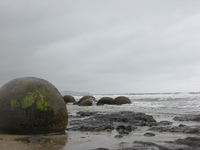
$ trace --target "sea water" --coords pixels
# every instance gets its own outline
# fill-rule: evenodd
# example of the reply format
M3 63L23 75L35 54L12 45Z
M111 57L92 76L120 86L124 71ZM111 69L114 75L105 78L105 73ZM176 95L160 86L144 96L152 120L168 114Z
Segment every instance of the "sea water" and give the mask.
M129 111L142 112L150 114L172 114L176 115L195 114L200 114L200 92L190 92L186 93L139 93L117 94L109 94L105 95L105 94L92 95L96 98L97 102L100 98L105 97L110 97L115 98L119 96L125 96L129 98L132 102L131 104L119 105L107 105L99 106L95 105L91 106L83 107L75 105L68 105L68 109L69 113L75 113L78 111L107 111L105 112ZM82 96L74 96L77 102Z

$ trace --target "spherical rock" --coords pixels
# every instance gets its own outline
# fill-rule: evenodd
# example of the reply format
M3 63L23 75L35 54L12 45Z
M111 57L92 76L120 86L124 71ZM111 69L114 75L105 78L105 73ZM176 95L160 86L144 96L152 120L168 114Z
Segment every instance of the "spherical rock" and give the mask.
M70 95L64 95L63 98L66 104L69 103L75 103L76 102L74 97Z
M78 101L78 105L83 101L85 100L89 100L93 102L94 101L96 101L95 97L91 96L84 96Z
M86 99L77 104L80 106L92 106L93 105L93 101L90 99Z
M39 78L31 77L24 77L20 78L14 79L2 86L0 90L0 130L3 132L15 134L38 134L53 133L64 132L66 128L68 120L67 108L63 100L61 95L56 88L56 87L47 81Z
M131 104L131 100L127 97L123 96L118 96L120 97L116 97L113 102L113 104L118 105L127 104Z
M113 98L111 97L102 97L102 99L101 97L97 103L97 105L98 105L111 104L109 105L113 104Z

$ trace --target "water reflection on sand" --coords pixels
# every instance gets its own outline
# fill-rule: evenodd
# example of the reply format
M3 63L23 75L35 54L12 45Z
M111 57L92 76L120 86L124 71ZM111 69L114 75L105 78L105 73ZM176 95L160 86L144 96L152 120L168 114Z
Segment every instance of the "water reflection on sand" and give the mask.
M68 134L66 133L67 134L57 135L16 135L4 134L0 134L0 149L3 150L9 150L13 149L18 150L48 150L59 150L63 149L66 145L68 141ZM39 138L45 139L38 142L33 142L29 143L28 140L29 139L34 137Z

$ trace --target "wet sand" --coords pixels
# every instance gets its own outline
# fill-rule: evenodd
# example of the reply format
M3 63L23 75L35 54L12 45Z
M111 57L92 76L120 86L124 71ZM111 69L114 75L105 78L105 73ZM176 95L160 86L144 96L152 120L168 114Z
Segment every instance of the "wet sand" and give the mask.
M160 139L165 140L171 140L186 137L188 137L182 134L168 134L170 133L157 135L154 137L147 137L143 136L143 133L138 133L137 131L120 139L114 138L115 135L117 135L117 132L87 132L71 131L65 135L63 135L39 136L48 140L49 141L38 143L29 143L28 144L27 139L33 136L14 135L10 135L2 134L1 133L0 138L4 138L0 140L0 149L3 150L47 150L45 149L52 150L56 150L60 149L65 150L90 150L100 148L117 149L122 148L122 147L118 145L123 142L130 143L134 141L140 141L153 142L160 141ZM129 145L125 145L126 147Z
M66 134L62 135L50 135L46 136L42 135L38 135L36 136L44 138L47 140L44 142L32 143L28 143L27 140L28 139L37 135L14 135L0 133L0 150L91 150L99 148L106 148L110 150L122 149L130 145L134 141L152 142L173 141L177 139L189 137L200 136L196 134L173 133L167 132L163 133L152 131L151 132L155 133L155 136L151 137L144 136L145 133L148 132L148 127L143 126L133 131L128 135L126 135L121 138L114 138L119 133L115 130L108 132L105 131L101 132L92 132L70 131L66 130ZM146 109L135 109L134 112L143 112L148 115L152 115L157 122L165 120L172 121L174 126L178 126L179 124L192 125L200 125L200 122L189 121L185 122L175 121L172 119L176 116L185 115L180 113L179 114L160 110L160 111L156 110L156 111L151 110L144 108ZM68 110L69 114L74 114L79 111L99 111L106 110L106 112L126 110L125 107L127 106L122 106L112 109L113 106L97 107L79 107L72 105L68 105ZM198 115L199 113L193 113Z
M90 150L100 148L107 148L113 150L118 149L129 146L128 143L132 143L134 141L156 142L167 141L172 141L181 138L185 138L189 135L183 134L163 133L157 134L153 137L147 137L143 136L143 133L137 133L137 131L120 139L114 138L114 136L118 134L114 132L111 133L101 132L96 133L88 132L71 131L67 134L65 135L61 135L41 136L44 138L48 140L48 141L40 143L29 143L25 140L33 136L10 135L0 134L0 138L4 138L0 140L0 149L3 150L57 150ZM119 145L122 143L127 143L124 145Z
M184 138L191 136L193 137L200 135L191 134L177 133L173 133L165 132L167 133L154 132L155 136L152 137L144 136L145 133L148 132L148 127L142 127L133 131L128 135L126 135L121 138L115 138L116 135L118 135L117 131L115 130L108 132L105 131L101 132L90 132L70 131L66 131L66 134L60 135L46 135L48 136L41 135L13 135L0 133L0 150L56 150L90 150L100 148L107 148L111 150L122 149L130 145L127 145L133 142L133 141L156 142L169 141L173 141L177 139ZM173 116L175 115L165 114L160 115L156 114L158 115L152 116L158 121L163 120L167 120L172 121ZM29 143L26 140L32 137L41 137L47 140L45 142ZM193 125L199 125L199 123L197 122L190 121L186 124ZM183 122L174 122L173 120L173 125L177 125Z
M67 134L65 135L53 135L49 136L37 135L16 135L4 134L0 134L0 149L3 150L47 150L45 149L52 150L61 149L66 145L68 138ZM28 144L27 140L32 137L36 137L36 136L45 138L46 140L45 142L29 143Z

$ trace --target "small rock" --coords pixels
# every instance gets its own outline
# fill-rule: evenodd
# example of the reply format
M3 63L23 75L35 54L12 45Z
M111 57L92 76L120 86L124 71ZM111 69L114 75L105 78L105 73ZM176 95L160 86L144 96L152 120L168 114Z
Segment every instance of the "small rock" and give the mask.
M132 126L130 125L120 125L115 129L119 132L117 133L124 134L129 134L132 130Z
M161 121L160 120L159 125L172 125L173 123L174 122L166 121Z
M93 149L96 150L110 150L106 148L96 148L98 149Z
M186 125L180 124L179 127L188 127Z
M46 141L46 139L39 137L32 137L26 140L28 141L26 142L31 143L42 143Z
M114 136L116 137L114 138L123 138L123 135L119 134Z
M156 135L153 133L148 132L143 135L146 136L151 137Z

